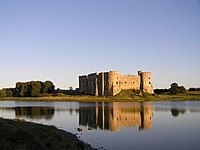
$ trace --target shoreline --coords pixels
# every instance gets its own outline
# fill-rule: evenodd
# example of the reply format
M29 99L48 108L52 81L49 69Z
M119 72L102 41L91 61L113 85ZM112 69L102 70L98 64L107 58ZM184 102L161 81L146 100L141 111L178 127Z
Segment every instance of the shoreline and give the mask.
M11 100L20 101L43 101L68 102L146 102L168 101L200 101L200 94L194 95L189 95L183 94L185 95L161 95L142 97L137 96L131 97L118 97L112 96L114 97L108 97L90 96L85 95L83 96L72 96L68 95L64 96L57 96L39 97L0 97L0 101L13 101Z
M85 150L92 150L96 148L91 147L91 145L84 142L78 139L75 134L62 130L59 129L53 126L46 125L30 122L26 122L25 120L15 119L6 119L0 118L0 128L1 132L0 137L0 149L14 149L18 150L23 149L50 149L54 150L59 149L67 149L71 150L75 149L80 150L84 149Z

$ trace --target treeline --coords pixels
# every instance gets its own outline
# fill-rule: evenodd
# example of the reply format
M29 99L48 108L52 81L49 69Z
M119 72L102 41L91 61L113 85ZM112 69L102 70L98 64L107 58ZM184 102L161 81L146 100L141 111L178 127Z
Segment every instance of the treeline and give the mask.
M55 90L55 88L54 84L50 81L44 81L46 82L38 81L33 81L29 82L17 82L15 88L5 88L1 90L0 91L0 97L35 97L44 96L48 94L52 94Z
M156 89L155 88L154 93L159 94L169 94L174 95L182 93L180 94L182 94L186 92L187 91L184 86L180 86L176 83L172 83L170 88L168 89Z
M196 88L192 87L194 88L189 88L188 92L189 91L200 91L200 88Z
M79 95L80 93L79 94L79 89L78 88L74 89L70 87L69 90L61 89L57 88L59 89L56 89L54 93L55 93L55 96L70 95Z
M159 94L169 94L170 93L170 89L156 89L155 88L154 93Z

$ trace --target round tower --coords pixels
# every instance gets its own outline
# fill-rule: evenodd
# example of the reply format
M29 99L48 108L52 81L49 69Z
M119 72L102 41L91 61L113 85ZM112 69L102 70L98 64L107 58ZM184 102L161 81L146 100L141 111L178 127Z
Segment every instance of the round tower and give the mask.
M119 85L120 77L120 73L115 71L110 71L108 74L108 89L109 93L107 93L111 96L112 96L120 92L121 91L120 88L120 83Z
M144 93L145 92L153 94L154 92L153 91L152 80L151 76L152 76L151 72L140 72L140 74L139 74L141 78L141 89Z

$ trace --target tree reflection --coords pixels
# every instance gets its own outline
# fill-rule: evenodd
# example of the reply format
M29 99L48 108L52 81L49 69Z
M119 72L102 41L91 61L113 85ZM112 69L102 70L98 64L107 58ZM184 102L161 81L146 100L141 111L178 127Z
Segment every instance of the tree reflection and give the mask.
M172 116L177 117L178 117L180 113L183 114L187 111L184 109L172 108L171 111Z
M16 107L15 109L15 113L16 117L22 117L36 119L45 119L47 120L52 119L53 116L55 112L55 109L52 107Z
M103 103L97 103L92 107L84 107L80 106L79 111L79 124L81 125L88 126L94 128L99 128L99 129L115 131L115 132L120 131L121 128L126 127L132 128L134 126L139 128L139 130L150 129L152 128L152 124L153 108L151 104L152 103L148 103L142 104L144 103L139 103L135 104L131 103L115 102L110 104L102 102Z

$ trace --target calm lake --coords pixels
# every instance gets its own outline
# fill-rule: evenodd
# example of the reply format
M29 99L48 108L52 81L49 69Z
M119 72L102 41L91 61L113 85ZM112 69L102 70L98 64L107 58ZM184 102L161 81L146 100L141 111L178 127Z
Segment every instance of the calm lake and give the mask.
M136 103L124 102L102 103L89 103L67 102L33 102L11 101L0 101L0 117L13 119L14 118L18 118L33 122L49 125L53 125L60 129L68 131L76 134L78 138L98 149L119 150L125 149L127 150L131 149L142 150L150 149L157 150L200 150L200 101L184 102L158 102ZM77 131L79 127L83 129L82 133Z

